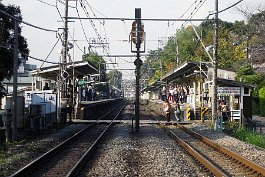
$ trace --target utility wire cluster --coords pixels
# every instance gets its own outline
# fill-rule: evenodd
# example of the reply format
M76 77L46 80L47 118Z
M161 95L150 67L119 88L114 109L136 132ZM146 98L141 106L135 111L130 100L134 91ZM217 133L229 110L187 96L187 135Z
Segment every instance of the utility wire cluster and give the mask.
M43 59L39 59L28 55L29 58L43 62L41 66L42 67L44 63L59 64L57 63L51 62L47 61L47 60L57 44L58 44L61 39L61 43L63 41L60 37L60 33L56 30L41 27L24 21L1 10L0 9L0 13L6 15L10 18L14 20L17 20L22 23L26 25L43 31L56 33L59 37L59 38L56 42L47 56L43 61ZM177 32L181 31L185 26L189 20L190 19L194 16L203 5L204 4L206 0L195 0L188 8L179 18L180 19L182 18L192 9L187 19L182 23L181 27ZM93 15L97 20L97 17L94 11L95 11L103 16L107 18L105 15L94 8L89 4L87 0L79 0L79 3L81 7L85 13L88 18L90 18L90 14L91 11ZM107 44L107 36L105 26L105 20L101 21L102 20L98 19L100 24L103 26L105 35L103 39L102 36L101 36L93 20L89 19L90 23L99 41L106 41ZM39 2L52 7L56 9L62 21L66 20L63 18L61 13L58 7L58 3L65 5L65 4L66 3L61 0L56 0L56 5L48 3L43 0L36 0L39 1ZM75 5L77 6L68 6L71 8L75 8L79 18L83 33L88 44L89 45L90 45L89 41L85 32L84 26L82 23L78 9L77 4ZM206 20L212 15L223 12L235 6L244 0L239 0L239 1L228 7L220 11L209 14L205 19ZM83 54L84 52L79 45L78 45L76 40L72 40ZM104 44L102 44L103 49L109 56L109 52L108 50ZM125 28L127 32L128 33L124 20L121 20L124 22ZM169 24L168 27L165 35L168 35L167 34L169 28ZM171 24L172 27L176 22L176 21ZM69 36L73 39L73 38L69 32ZM88 7L90 11L89 13Z

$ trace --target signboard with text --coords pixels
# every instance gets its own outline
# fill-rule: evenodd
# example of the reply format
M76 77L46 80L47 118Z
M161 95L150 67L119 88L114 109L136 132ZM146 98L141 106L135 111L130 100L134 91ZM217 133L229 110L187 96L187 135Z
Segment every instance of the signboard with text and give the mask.
M240 87L218 87L217 89L217 93L220 94L230 94L239 95L240 93Z

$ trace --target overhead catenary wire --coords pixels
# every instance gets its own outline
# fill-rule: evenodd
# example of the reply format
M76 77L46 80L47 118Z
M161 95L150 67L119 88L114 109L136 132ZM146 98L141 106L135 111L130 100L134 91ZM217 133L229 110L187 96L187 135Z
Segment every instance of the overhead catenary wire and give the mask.
M56 7L55 5L45 2L41 0L36 0L38 1L49 6Z
M60 64L58 63L47 61L47 59L43 60L45 59L41 59L34 57L22 52L18 52L25 56L34 60L41 61L46 63L55 64ZM0 48L4 48L14 50L12 47L8 46L6 46L0 45Z
M183 16L184 18L184 16L192 7L197 1L198 0L195 0L188 8L179 18L180 20ZM166 32L164 36L168 36L167 35L169 28L169 24L166 31ZM172 26L177 22L175 21L170 25Z
M60 40L60 38L58 38L58 39L54 45L49 53L45 59L45 61L46 61L56 46ZM44 63L44 60L40 67L41 69Z
M88 44L90 47L90 44L88 40L87 36L85 32L83 24L81 19L79 19L83 33ZM80 16L80 14L78 9L76 6L76 11L78 15L79 18Z
M75 43L79 50L83 53L85 52L80 48L80 47L74 39L73 41L73 36L72 38L71 33L68 33L73 42ZM63 22L64 20L64 18L63 18L61 13L59 9L57 4L57 0L56 1L56 6L55 6L60 17Z
M212 13L209 14L209 17L211 15L215 15L217 13L218 13L218 14L223 12L235 6L243 1L244 0L239 0L239 1L224 9L217 12Z
M89 20L90 23L99 41L102 41L102 38L100 34L99 34L97 29L96 26L92 20ZM89 17L90 19L90 15L86 7L86 5L81 1L83 0L81 0L79 1L81 6L85 13L88 19ZM108 52L105 45L101 44L103 48L103 52L104 51L108 54L110 53ZM95 17L95 19L100 19L96 17ZM115 68L115 65L112 66ZM112 62L111 58L110 61L111 62Z

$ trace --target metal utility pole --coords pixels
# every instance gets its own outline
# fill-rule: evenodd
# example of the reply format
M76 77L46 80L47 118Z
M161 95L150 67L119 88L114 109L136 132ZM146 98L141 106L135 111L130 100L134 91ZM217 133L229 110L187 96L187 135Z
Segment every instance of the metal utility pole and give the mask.
M140 66L141 68L140 50L141 44L140 39L141 21L141 10L140 8L136 8L135 11L135 17L137 29L136 33L137 33L136 47L137 49L137 58L135 63L136 65L136 92L135 109L135 121L136 131L139 131L139 107L140 103L139 99L140 93Z
M215 25L214 29L215 33L214 38L214 49L213 66L213 76L212 93L212 115L213 117L217 115L217 78L218 60L218 0L215 0Z
M67 61L68 47L68 1L70 0L65 0L65 9L64 22L64 26L62 46L62 63L60 69L60 91L60 110L61 114L60 119L60 123L64 124L65 123L67 122L67 115L66 111L67 105L66 88L66 80L69 75L66 71L67 67L66 65Z
M62 63L62 68L61 72L64 73L62 72L66 71L67 56L68 50L68 1L70 0L65 0L65 8L64 25L63 42L63 46ZM61 94L61 98L66 98L66 80L63 79L61 83L62 84L61 87L62 87Z
M12 140L13 142L17 141L17 80L18 58L18 20L16 19L14 19L14 55L13 72L13 98L12 115L12 125L11 123L12 129Z

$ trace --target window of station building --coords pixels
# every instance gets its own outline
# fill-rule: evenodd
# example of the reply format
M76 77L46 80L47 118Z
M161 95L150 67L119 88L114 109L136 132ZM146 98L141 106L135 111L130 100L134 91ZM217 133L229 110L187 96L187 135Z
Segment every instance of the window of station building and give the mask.
M249 88L245 87L244 88L244 94L249 94Z

